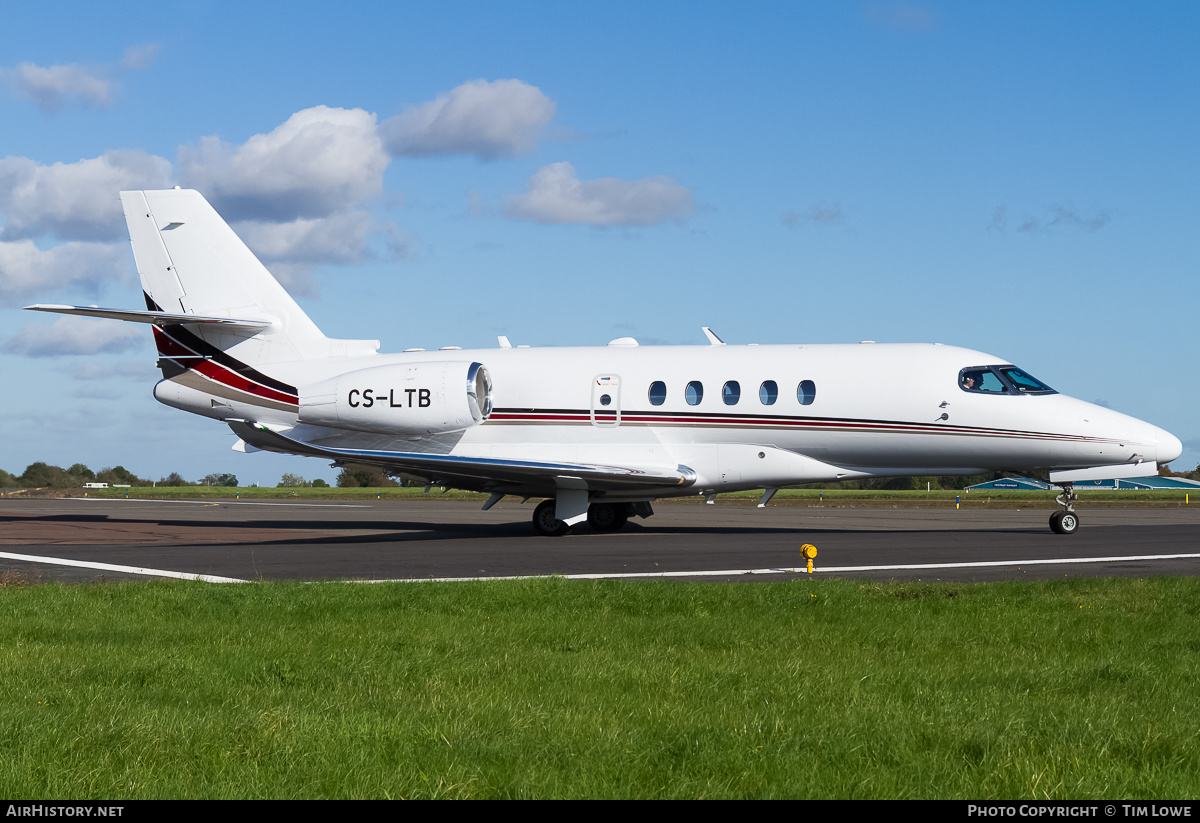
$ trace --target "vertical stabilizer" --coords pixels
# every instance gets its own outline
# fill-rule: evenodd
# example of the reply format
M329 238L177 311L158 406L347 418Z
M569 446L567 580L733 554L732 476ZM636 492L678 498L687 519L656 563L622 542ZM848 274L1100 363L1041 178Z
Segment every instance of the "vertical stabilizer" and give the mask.
M326 357L333 353L332 344L198 191L175 189L170 190L121 192L121 199L138 270L150 310L210 317L259 318L271 322L269 327L256 333L251 329L191 326L192 332L219 350L233 352L246 363L263 364Z

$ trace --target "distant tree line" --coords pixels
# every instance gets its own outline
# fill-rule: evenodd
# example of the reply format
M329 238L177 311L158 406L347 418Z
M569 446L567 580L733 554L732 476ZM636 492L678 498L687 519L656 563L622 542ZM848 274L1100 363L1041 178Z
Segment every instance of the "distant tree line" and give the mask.
M137 477L122 466L111 467L95 472L82 463L77 463L66 470L40 461L29 465L21 475L15 475L0 469L0 487L10 488L31 487L66 488L76 488L91 482L103 482L111 485L150 486L153 482Z
M216 473L208 475L201 480L193 483L186 480L176 471L156 481L137 476L120 465L95 471L81 463L77 463L66 469L43 462L36 462L29 465L22 474L16 476L0 468L0 488L79 488L88 483L106 483L110 485L126 485L134 487L163 486L175 487L190 486L227 486L236 487L238 483L236 476L228 473Z
M231 473L211 473L197 481L187 481L179 472L173 472L157 480L138 477L120 465L95 471L78 462L67 469L37 461L29 466L21 474L15 475L0 468L0 488L79 488L88 483L106 483L110 486L123 485L134 487L162 486L169 487L203 486L218 487L239 487L238 477ZM328 483L320 478L309 481L297 474L284 473L277 487L291 488L310 487L329 487ZM376 478L373 474L369 479L372 485L397 485L385 478L375 483ZM339 485L359 485L351 482L342 483L339 479Z
M276 487L287 488L318 487L328 487L328 483L324 480L319 478L310 482L300 475L289 473L285 473Z
M176 471L156 481L138 477L120 465L94 472L81 462L65 469L38 461L28 466L22 474L16 476L0 468L0 488L78 488L93 482L139 487L156 486L178 487L189 486L238 487L238 478L230 473L212 473L195 482L188 482ZM863 479L821 484L811 484L812 488L868 490L953 490L999 478L1001 473L989 473L973 476L931 476ZM423 481L411 478L396 481L379 468L352 464L343 467L336 480L337 486L344 488L414 486L422 485ZM277 486L282 488L327 487L328 483L322 479L307 480L298 474L284 473ZM1174 472L1167 466L1160 467L1159 475L1200 480L1200 464L1194 471Z

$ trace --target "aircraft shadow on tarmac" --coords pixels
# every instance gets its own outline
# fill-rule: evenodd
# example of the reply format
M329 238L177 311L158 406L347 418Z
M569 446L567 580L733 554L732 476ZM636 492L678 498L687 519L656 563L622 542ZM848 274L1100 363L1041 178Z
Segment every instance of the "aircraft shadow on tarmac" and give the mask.
M746 538L795 536L809 541L825 536L857 536L866 540L903 535L907 542L923 537L935 543L951 539L961 540L965 535L1016 536L1063 540L1042 527L1025 526L947 529L879 529L814 527L806 525L802 518L788 526L659 523L630 521L620 533L598 533L585 524L577 525L569 534L556 538L534 536L525 518L509 522L448 522L444 519L384 519L358 520L256 519L223 521L198 518L125 518L91 514L62 514L27 517L0 515L0 524L17 522L86 525L120 525L145 527L145 536L129 541L140 545L169 544L175 547L211 545L225 542L248 545L362 545L430 541L481 540L506 541L516 539L526 543L533 541L541 548L569 551L575 541L597 537L609 541L657 536ZM157 528L176 532L171 536L154 534ZM262 539L252 539L251 534L261 531Z

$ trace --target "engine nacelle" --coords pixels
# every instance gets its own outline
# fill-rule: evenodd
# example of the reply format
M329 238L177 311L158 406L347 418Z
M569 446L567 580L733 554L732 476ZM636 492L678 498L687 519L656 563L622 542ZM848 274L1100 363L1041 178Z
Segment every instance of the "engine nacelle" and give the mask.
M411 436L461 431L488 419L492 408L490 375L481 363L460 361L411 363L376 366L351 372L301 389L298 422L402 436Z

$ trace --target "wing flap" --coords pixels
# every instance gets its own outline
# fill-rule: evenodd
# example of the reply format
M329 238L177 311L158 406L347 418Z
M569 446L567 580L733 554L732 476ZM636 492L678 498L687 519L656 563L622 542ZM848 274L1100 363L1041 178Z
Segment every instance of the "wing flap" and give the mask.
M248 421L226 420L230 427L245 444L262 450L317 457L372 466L452 483L463 488L486 490L501 488L547 489L551 490L583 484L589 489L613 491L669 487L687 487L696 482L696 473L682 464L674 468L615 466L549 461L534 461L401 452L384 450L337 448L317 445L294 439L279 431Z

